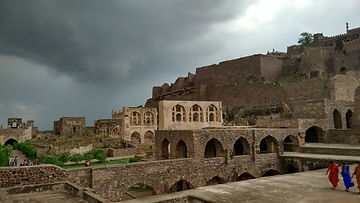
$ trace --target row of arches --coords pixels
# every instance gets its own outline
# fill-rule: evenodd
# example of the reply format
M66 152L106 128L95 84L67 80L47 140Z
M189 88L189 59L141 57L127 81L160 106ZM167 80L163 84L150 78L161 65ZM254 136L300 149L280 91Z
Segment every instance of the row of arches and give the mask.
M342 120L340 111L336 109L335 108L333 112L333 116L334 128L337 129L341 129L343 128L342 124ZM346 119L346 127L347 129L352 128L352 120L353 114L351 110L349 109L348 109L345 115Z
M140 133L136 131L132 132L132 134L130 136L131 141L130 139L130 141L134 143L154 143L155 139L154 134L153 132L149 130L150 131L146 131L143 137L144 140L143 141Z
M143 124L146 125L153 125L155 123L154 120L154 114L152 112L148 111L144 113L142 117L143 119ZM135 111L133 111L130 115L130 124L133 125L141 125L141 117L139 112Z
M154 188L149 185L142 183L138 183L128 188L127 192L124 193L126 194L131 193L132 198L137 198L147 196L156 195L160 192ZM178 192L196 188L190 181L183 179L181 179L171 185L168 191L168 193ZM204 186L208 186L227 183L228 181L224 178L218 175L213 177L206 182ZM231 181L232 182L244 181L246 180L255 179L255 176L254 176L247 172L245 172L240 175L234 174L234 176ZM262 176L262 177L278 175L281 173L278 171L273 169L269 169ZM129 196L122 199L131 199L131 197Z
M222 120L218 116L218 109L213 104L209 105L204 114L202 107L197 104L195 104L188 110L188 114L187 116L187 112L183 106L179 104L176 104L172 109L172 121L175 122L187 122L185 121L192 122L205 122L203 121L210 122L214 122Z
M204 152L204 158L226 157L226 152L222 145L220 141L215 138L211 138L206 144ZM273 153L279 153L279 146L278 142L273 136L267 136L260 141L259 149L260 149L259 154ZM233 149L233 156L250 155L250 146L248 141L244 137L240 137L234 144ZM297 137L290 135L285 138L283 142L284 146L284 151L292 151L299 152L299 143ZM189 158L188 150L186 144L182 139L176 144L175 151L175 158ZM170 151L170 143L166 138L162 141L161 148L161 159L169 159Z

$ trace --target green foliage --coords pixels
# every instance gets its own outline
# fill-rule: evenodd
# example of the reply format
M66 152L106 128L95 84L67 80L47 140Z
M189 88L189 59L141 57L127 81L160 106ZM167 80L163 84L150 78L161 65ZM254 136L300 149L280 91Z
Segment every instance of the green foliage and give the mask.
M143 184L139 184L134 186L133 186L128 189L130 191L139 192L152 191L152 188L150 186Z
M105 161L107 157L105 153L104 152L103 150L102 152L96 153L95 158L101 162L104 162Z
M298 39L298 43L301 45L306 45L310 44L313 40L313 36L312 34L307 32L302 32L304 33L301 33L299 38Z
M83 160L84 158L84 156L80 154L72 154L74 155L70 156L70 161L75 162L79 162Z
M60 153L59 160L60 162L65 163L70 161L70 156L71 156L69 152L65 152L61 154Z
M293 83L299 82L306 78L306 75L304 74L298 73L296 74L284 76L282 76L271 82L275 85L285 86L290 84Z
M133 157L129 159L129 163L139 162L139 158L135 157Z
M9 159L11 155L11 150L4 145L1 145L0 143L0 166L8 166L9 162Z
M94 151L90 151L84 154L84 158L82 159L87 160L91 160L95 158L95 152Z
M24 143L14 143L13 146L14 149L18 149L20 151L24 154L30 159L35 159L36 157L37 151L35 147L31 144L23 142Z

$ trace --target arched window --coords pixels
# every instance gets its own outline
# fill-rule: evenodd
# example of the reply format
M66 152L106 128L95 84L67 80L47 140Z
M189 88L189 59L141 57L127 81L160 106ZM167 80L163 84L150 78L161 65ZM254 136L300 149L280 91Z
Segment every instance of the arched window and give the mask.
M178 104L179 105L174 106L172 110L172 118L173 122L185 122L186 120L186 115L185 108L182 106Z
M144 124L146 125L150 125L154 124L154 118L153 114L149 111L148 111L144 113Z
M284 143L284 151L287 152L299 152L299 143L296 137L292 135L287 136L284 140L283 145Z
M165 138L162 142L161 147L161 159L169 159L170 144L168 140L166 139Z
M179 180L179 181L173 184L170 188L170 192L177 192L195 188L192 184L185 180Z
M141 143L141 138L139 133L135 131L135 133L134 131L131 135L131 141L135 143Z
M275 138L271 136L266 136L268 137L263 138L260 143L260 152L261 154L266 153L277 153L278 151L278 146L277 142Z
M349 109L346 113L346 127L349 128L347 129L352 128L352 118L353 114L351 110Z
M133 125L140 125L140 114L137 112L135 111L131 113L130 118L130 124Z
M12 123L11 128L17 128L18 126L18 125L15 121L13 122Z
M209 140L206 145L204 154L204 158L222 157L226 156L225 155L225 152L221 144L217 139L213 138L214 139Z
M206 121L209 122L213 122L218 121L217 110L217 109L214 105L210 104L212 105L208 106L206 114Z
M244 155L249 155L250 151L249 149L249 145L246 139L242 137L240 138L235 142L234 147L234 154L235 156Z
M323 141L324 132L321 128L316 126L313 126L309 128L306 131L305 142L315 143Z
M176 148L176 158L187 158L188 156L187 151L187 147L184 141L182 140L180 140L177 145Z
M225 182L227 181L223 178L218 176L216 176L214 177L208 181L207 182L205 185L206 186L221 184L227 183Z
M145 143L154 143L154 133L151 131L147 131L144 135L144 139Z
M190 110L189 118L189 122L203 122L203 115L202 108L198 105L196 104L192 106Z
M336 109L333 111L334 127L336 129L340 129L342 128L342 124L340 112Z

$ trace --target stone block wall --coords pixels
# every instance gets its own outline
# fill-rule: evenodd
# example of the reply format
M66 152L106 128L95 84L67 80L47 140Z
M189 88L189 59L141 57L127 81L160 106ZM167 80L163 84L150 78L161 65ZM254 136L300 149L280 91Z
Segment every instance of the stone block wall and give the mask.
M116 149L110 148L108 151L108 156L113 157L124 157L135 156L137 154L138 150L137 148L130 148Z
M51 165L43 165L39 166L15 167L0 167L0 187L8 187L24 185L42 184L49 183L60 182L65 180L66 176L63 170L59 167Z

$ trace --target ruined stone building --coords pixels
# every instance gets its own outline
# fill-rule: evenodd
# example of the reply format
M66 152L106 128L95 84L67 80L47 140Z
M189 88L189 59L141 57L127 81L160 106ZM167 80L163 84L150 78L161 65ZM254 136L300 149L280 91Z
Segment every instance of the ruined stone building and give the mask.
M156 108L134 107L123 107L122 111L112 111L112 119L103 119L94 121L94 129L95 133L107 135L111 137L115 137L120 138L126 141L130 141L134 143L153 143L154 141L155 130L157 129L157 118L158 116Z
M57 135L63 136L78 135L82 135L85 133L86 127L85 117L63 117L56 121L54 121L54 134Z
M22 122L22 118L8 118L8 124L6 129L0 129L0 144L5 144L5 145L9 144L11 145L15 142L23 142L32 138L33 134L33 133L38 129L34 127L34 121L29 119L26 123Z

